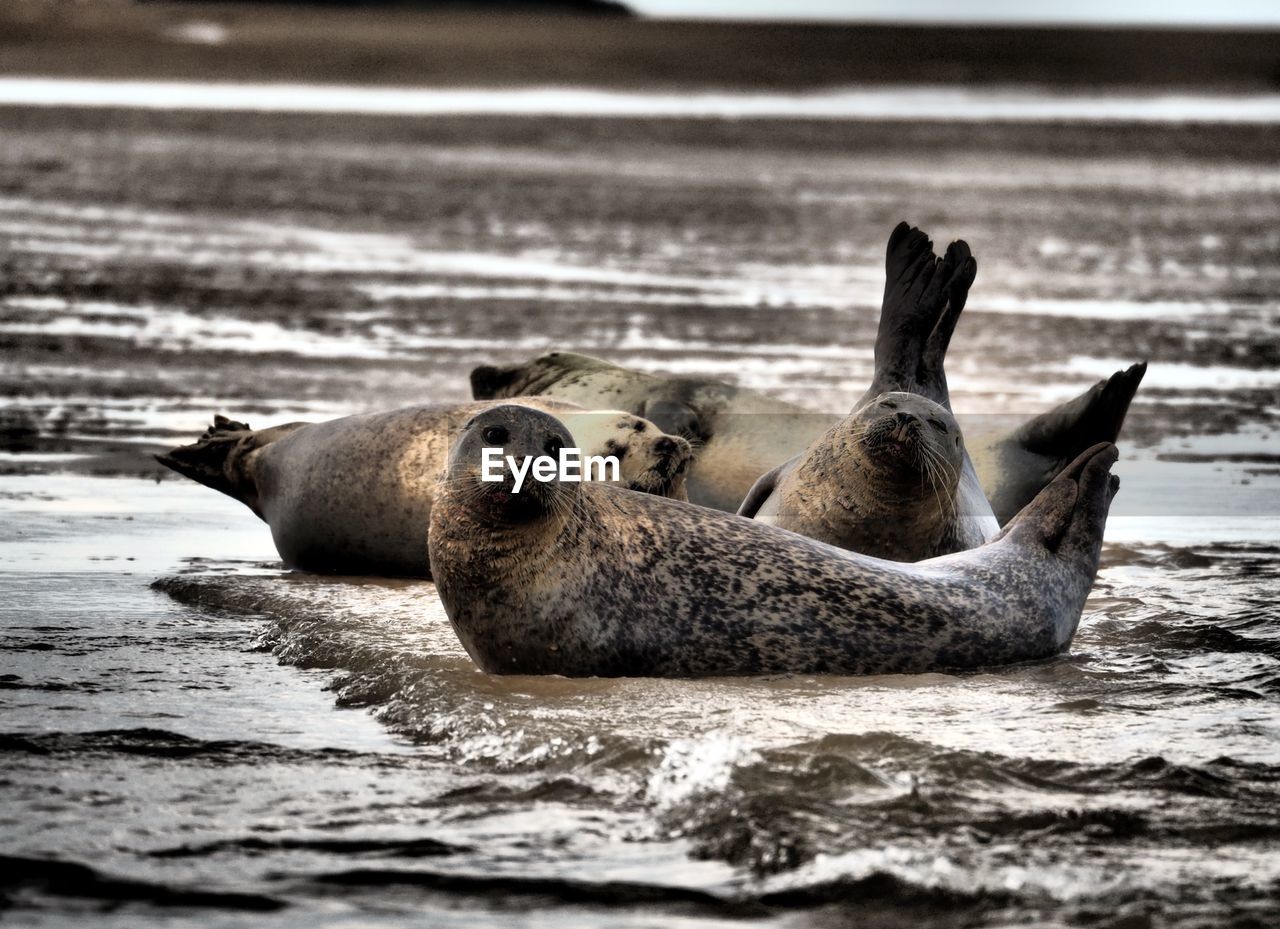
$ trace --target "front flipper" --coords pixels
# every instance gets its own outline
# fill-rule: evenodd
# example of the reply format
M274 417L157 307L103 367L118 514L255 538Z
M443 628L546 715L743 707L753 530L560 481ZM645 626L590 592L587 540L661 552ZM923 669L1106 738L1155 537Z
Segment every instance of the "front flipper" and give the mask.
M980 456L988 465L981 476L984 489L1001 524L1005 523L1023 508L1079 454L1097 443L1115 443L1131 403L1146 371L1146 363L1138 363L1094 385L1081 395L1027 421L1008 433L987 444L988 454Z
M749 518L755 518L764 504L768 501L775 491L782 477L799 460L797 456L767 472L757 479L747 494L737 511L737 515Z

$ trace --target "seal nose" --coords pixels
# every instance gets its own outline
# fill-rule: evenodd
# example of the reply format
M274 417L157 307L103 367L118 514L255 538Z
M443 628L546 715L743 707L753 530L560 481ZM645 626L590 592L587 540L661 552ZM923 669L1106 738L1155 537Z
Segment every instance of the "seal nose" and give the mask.
M897 413L894 419L894 430L893 435L896 440L900 442L906 442L917 430L918 418L912 413L902 411Z
M661 455L667 456L675 454L678 450L678 446L675 440L670 437L664 436L654 442L653 448L655 452Z

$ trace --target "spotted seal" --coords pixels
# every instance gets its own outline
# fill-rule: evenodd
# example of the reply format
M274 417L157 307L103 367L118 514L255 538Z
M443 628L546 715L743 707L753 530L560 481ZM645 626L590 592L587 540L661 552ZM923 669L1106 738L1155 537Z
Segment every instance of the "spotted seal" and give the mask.
M569 436L554 417L520 406L497 406L475 416L457 437L432 515L429 544L437 590L461 642L479 666L490 673L686 677L788 673L874 674L974 668L1049 657L1068 648L1096 573L1108 506L1118 482L1108 472L1117 455L1113 445L1100 445L1081 455L994 540L980 548L911 565L870 558L731 514L597 484L538 483L523 494L478 479L481 448L500 444L507 455L533 456Z
M221 416L198 442L156 457L166 466L241 501L269 525L278 552L287 565L312 571L416 577L429 575L427 532L438 480L446 466L451 436L469 419L496 403L418 405L388 412L358 415L321 423L293 423L257 431ZM520 403L557 417L582 453L617 457L620 482L629 489L685 499L684 477L692 452L685 439L666 435L647 421L626 412L585 410L563 401L531 398Z

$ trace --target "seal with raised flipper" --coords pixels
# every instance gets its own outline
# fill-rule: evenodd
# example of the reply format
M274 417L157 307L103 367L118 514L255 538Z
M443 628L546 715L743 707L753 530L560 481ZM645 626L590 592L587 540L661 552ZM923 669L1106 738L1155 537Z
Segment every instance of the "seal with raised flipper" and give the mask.
M1061 473L995 540L976 549L910 565L870 558L734 515L599 484L541 481L520 494L480 479L481 450L499 444L509 456L537 456L552 443L569 441L566 429L552 416L523 407L499 405L472 418L456 440L432 515L430 550L437 590L462 645L488 673L680 677L775 674L880 674L977 668L1050 657L1068 648L1096 573L1108 507L1118 482L1109 472L1117 451L1109 444L1090 449Z
M321 572L429 578L427 533L438 481L445 469L452 437L469 418L497 404L489 402L413 406L387 412L357 415L320 423L293 423L259 431L221 416L199 441L158 456L160 463L243 502L269 525L279 556L292 567ZM618 460L619 484L631 490L685 499L684 479L692 451L686 439L664 434L648 421L622 411L587 410L561 400L526 398L519 403L556 417L584 455L612 456Z
M518 364L479 364L470 375L475 399L507 399L534 394L558 397L587 406L611 406L644 416L669 433L683 435L694 443L697 455L687 483L691 502L736 512L760 476L800 454L844 417L815 411L755 391L708 378L658 375L579 353L557 351ZM1075 456L1097 442L1115 442L1146 367L1140 363L1099 382L1083 394L1005 433L986 437L971 447L973 470L965 490L971 495L978 486L1003 525ZM941 357L948 345L935 331L899 331L900 321L921 316L901 313L915 277L904 280L902 274L933 258L927 235L903 222L891 234L886 252L886 285L875 349L876 365L871 386L853 408L857 410L886 391L917 391L921 370L910 366L926 356ZM961 277L946 311L953 315L964 307ZM954 329L955 316L940 315L929 320Z
M738 513L859 553L900 561L919 561L978 546L1000 529L966 451L958 422L952 417L944 366L946 351L978 268L966 242L956 240L939 259L928 237L916 229L899 227L890 240L886 255L886 287L875 349L875 374L859 408L815 440L805 451L762 476L748 493Z

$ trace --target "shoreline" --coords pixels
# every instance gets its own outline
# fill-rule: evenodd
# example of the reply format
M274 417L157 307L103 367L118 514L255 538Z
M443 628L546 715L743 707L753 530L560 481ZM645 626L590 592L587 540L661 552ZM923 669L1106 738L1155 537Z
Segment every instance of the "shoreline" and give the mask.
M1280 125L1280 94L1197 94L1123 90L1087 94L1069 93L1057 88L993 87L952 88L926 85L859 87L797 94L622 91L570 86L555 87L471 88L419 86L369 87L352 84L82 79L34 76L0 76L0 106L129 109L174 111L419 116L484 116L640 119L846 121L976 123L1115 123Z

